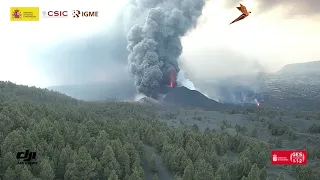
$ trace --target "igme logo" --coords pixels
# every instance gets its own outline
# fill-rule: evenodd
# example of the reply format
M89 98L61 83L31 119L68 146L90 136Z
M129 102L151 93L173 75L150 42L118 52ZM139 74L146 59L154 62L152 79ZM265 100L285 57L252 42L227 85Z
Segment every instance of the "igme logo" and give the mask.
M98 11L87 11L73 10L73 18L86 17L98 17Z

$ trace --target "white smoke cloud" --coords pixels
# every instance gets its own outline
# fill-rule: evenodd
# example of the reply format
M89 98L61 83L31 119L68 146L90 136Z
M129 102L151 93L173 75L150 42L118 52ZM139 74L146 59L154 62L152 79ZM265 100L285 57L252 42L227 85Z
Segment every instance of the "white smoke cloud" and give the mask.
M191 90L198 90L195 87L194 83L189 79L187 73L182 70L181 69L177 76L177 80L178 86L183 86Z
M177 82L178 86L183 86L191 90L196 90L200 92L205 96L206 96L206 97L211 99L208 95L207 93L203 92L201 92L201 90L195 87L194 83L189 79L188 74L184 71L180 69L180 70L177 76Z
M134 101L138 101L145 97L146 97L146 95L139 93L135 95L134 100Z

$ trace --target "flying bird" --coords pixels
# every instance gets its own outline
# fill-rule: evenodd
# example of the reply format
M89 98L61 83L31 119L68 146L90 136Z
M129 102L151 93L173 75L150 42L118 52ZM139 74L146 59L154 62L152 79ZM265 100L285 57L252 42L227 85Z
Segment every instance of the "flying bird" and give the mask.
M245 18L251 13L250 11L248 12L245 6L241 4L240 3L240 7L237 7L238 10L242 12L242 14L240 16L230 23L231 24L232 24Z

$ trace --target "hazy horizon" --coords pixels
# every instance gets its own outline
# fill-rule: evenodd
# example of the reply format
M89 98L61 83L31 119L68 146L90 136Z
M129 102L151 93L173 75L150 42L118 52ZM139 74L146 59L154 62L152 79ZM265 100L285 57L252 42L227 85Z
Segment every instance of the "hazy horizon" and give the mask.
M0 34L3 51L1 61L4 68L0 72L0 80L6 80L25 85L33 85L39 87L47 87L68 84L81 84L93 82L116 81L127 81L131 78L127 70L127 58L128 54L126 38L128 30L136 23L141 23L144 19L144 14L137 15L136 21L131 21L125 8L126 0L121 0L110 3L106 7L104 1L99 0L88 3L84 1L74 1L62 2L61 0L44 2L33 0L26 2L19 0L14 3L2 2L0 9L3 14L0 18L4 32ZM180 58L180 67L189 74L190 79L209 79L213 77L259 72L275 72L288 64L316 61L320 60L320 53L317 49L317 45L320 40L320 27L318 23L320 19L320 14L315 7L320 7L317 1L312 2L286 1L278 5L272 1L258 0L233 1L211 0L205 6L196 28L190 31L182 40L183 52ZM9 22L9 10L10 6L38 6L44 9L72 10L76 8L88 10L99 10L99 17L88 19L42 19L38 22ZM253 13L247 18L229 26L229 23L241 14L235 7L241 2ZM294 11L297 4L301 8L299 12Z

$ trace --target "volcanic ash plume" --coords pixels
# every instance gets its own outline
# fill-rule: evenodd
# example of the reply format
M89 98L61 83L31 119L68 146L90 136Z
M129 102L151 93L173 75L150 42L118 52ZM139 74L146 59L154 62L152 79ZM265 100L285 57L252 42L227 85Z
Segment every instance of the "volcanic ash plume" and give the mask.
M138 92L156 98L169 87L172 86L172 74L174 74L174 80L181 69L179 69L178 59L182 52L182 47L180 38L184 35L197 24L197 20L201 15L206 0L136 0L134 4L136 8L142 10L148 8L149 10L144 24L140 25L134 25L130 30L127 36L128 44L127 48L130 52L128 59L130 72L135 79L135 83Z

